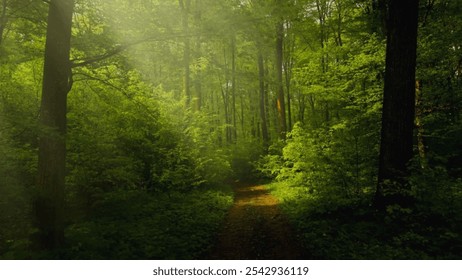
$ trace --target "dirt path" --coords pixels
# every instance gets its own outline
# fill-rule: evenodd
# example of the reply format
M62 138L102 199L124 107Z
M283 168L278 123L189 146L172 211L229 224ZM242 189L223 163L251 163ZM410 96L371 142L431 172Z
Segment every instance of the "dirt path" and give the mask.
M267 192L263 185L249 185L238 183L234 186L235 196L234 203L227 216L221 232L219 235L219 240L212 252L211 259L297 259L300 255L298 248L286 219L281 213L278 207L279 200Z

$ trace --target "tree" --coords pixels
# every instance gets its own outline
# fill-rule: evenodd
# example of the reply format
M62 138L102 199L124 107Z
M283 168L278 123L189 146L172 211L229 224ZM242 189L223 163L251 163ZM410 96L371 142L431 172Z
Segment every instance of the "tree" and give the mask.
M184 49L183 56L184 78L184 92L186 99L186 106L190 109L192 96L191 95L191 91L190 84L191 86L190 67L190 58L191 54L189 32L189 14L190 10L191 2L190 0L182 1L184 0L179 0L179 3L182 14L182 26L184 34Z
M258 56L258 60L259 82L259 96L260 116L261 126L263 145L265 149L267 149L269 145L269 139L266 114L267 108L265 105L265 100L267 100L265 88L264 67L264 61L262 53L259 51Z
M407 165L413 156L413 135L415 108L415 74L416 62L418 10L419 0L404 1L394 0L388 0L386 64L382 116L381 143L380 148L378 182L375 200L376 205L381 208L394 203L406 204L409 197L407 193L407 177L409 173Z
M276 30L276 54L277 88L278 95L277 100L277 105L278 117L280 125L280 137L284 140L287 130L286 120L285 103L284 97L283 78L283 47L284 29L283 22L284 21L280 20L277 25Z
M4 32L7 22L7 9L8 5L7 0L3 0L1 4L0 21L0 47L1 45L3 40L3 36Z
M62 245L64 238L64 223L63 218L66 154L66 125L67 95L71 88L72 84L70 56L70 43L74 0L51 0L49 4L49 9L45 52L40 119L42 130L39 140L39 148L37 193L34 204L36 224L38 231L36 241L39 249L54 249Z

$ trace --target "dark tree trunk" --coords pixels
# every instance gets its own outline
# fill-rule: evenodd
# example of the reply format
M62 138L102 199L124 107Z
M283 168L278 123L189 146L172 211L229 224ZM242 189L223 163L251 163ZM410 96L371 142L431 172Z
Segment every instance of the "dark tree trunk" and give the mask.
M418 0L388 0L386 67L383 102L382 123L378 183L375 200L377 207L382 208L392 204L408 205L410 199L407 181L408 173L407 165L413 156L413 134L415 110L415 79L417 36L418 8Z
M236 142L237 140L237 127L236 106L236 88L237 90L236 81L236 42L234 36L232 39L231 45L232 51L231 49L232 55L232 108L233 128L233 141Z
M259 80L259 88L260 96L259 100L260 108L260 112L261 128L264 148L267 149L269 144L269 140L266 115L265 101L265 97L266 93L265 94L264 69L264 63L263 56L261 52L259 52L258 57Z
M39 138L39 145L37 193L34 203L35 216L38 232L34 241L38 248L52 250L60 247L64 239L64 223L63 219L66 152L66 125L67 95L71 87L71 69L69 60L72 17L74 0L52 0L49 4L49 10L45 54L40 121L43 129Z
M7 0L2 0L1 10L0 17L0 46L1 46L3 41L4 31L6 27L7 21L7 9L8 5Z
M242 136L240 137L246 138L245 125L244 105L243 95L242 92L239 96L240 100L240 114L241 134Z

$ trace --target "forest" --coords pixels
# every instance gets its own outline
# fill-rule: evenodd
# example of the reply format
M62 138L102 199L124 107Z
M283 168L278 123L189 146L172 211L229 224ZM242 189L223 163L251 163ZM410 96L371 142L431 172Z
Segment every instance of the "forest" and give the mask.
M462 259L462 0L41 0L0 0L0 259L34 260L39 259L454 259Z

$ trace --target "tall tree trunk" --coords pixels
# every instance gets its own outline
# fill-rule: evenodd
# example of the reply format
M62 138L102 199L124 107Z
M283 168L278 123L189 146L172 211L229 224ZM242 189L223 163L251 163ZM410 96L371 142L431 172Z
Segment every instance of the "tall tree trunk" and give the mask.
M34 202L35 220L38 231L35 241L38 248L52 250L60 247L64 240L64 223L63 219L66 153L66 125L67 95L72 85L71 80L71 67L69 59L72 18L74 0L51 0L49 4L49 10L45 52L40 120L43 128L39 140L37 195Z
M190 47L189 28L189 16L191 0L179 0L180 7L182 14L182 26L184 34L184 46L183 61L184 73L183 88L184 94L186 98L186 104L187 108L191 108L191 98L192 100L190 85L191 85L190 70L190 55L191 51Z
M224 108L225 124L226 143L230 145L232 138L231 140L232 135L231 130L231 121L229 101L229 88L228 83L223 90L223 86L221 90Z
M286 118L283 81L283 48L284 28L282 20L277 24L276 45L276 61L277 83L278 94L277 101L277 106L278 118L280 126L280 131L279 131L281 139L285 139L287 130Z
M339 46L343 46L342 33L342 27L343 21L342 12L343 10L342 1L336 0L334 3L336 7L337 15L337 25L334 31L335 33L335 37L336 45Z
M300 121L303 125L305 122L305 118L306 100L306 95L301 93L301 91L299 88L297 92L298 102L298 121Z
M419 0L413 0L403 1L399 0L388 0L386 65L382 117L381 144L380 148L378 182L375 201L377 207L382 208L395 203L406 205L409 201L407 177L408 173L407 165L413 156L413 134L415 111L415 77Z
M326 34L326 18L328 11L327 5L325 0L316 0L316 6L318 14L318 17L320 29L320 41L321 47L323 50L326 46L327 37ZM327 65L328 61L327 54L322 54L321 59L321 63L322 71L323 73L327 72Z
M223 51L224 63L225 80L224 85L224 90L223 88L223 84L221 81L220 83L222 86L222 96L224 104L225 120L226 143L229 144L232 142L232 126L231 128L232 120L232 115L230 103L230 91L229 68L227 58L227 49L225 44Z
M7 0L2 0L1 10L0 17L0 46L1 46L3 41L4 31L6 27L7 21L7 9L8 5Z
M194 105L193 105L195 110L197 111L201 111L203 104L203 99L204 99L202 91L202 70L197 68L197 72L195 76L194 84L195 92ZM199 42L196 46L196 50L199 54L200 52L200 44Z
M292 71L294 63L293 55L295 48L295 40L294 36L290 36L290 40L285 40L285 60L284 65L285 81L286 87L287 105L287 109L288 117L287 115L288 125L288 130L291 131L293 126L292 119L292 102L291 89ZM287 22L287 26L291 26L290 22ZM289 31L286 32L289 33Z
M246 138L245 125L244 107L244 100L242 92L239 96L240 100L240 106L241 128L241 134L243 138Z
M195 97L194 108L196 111L200 111L202 107L203 103L202 88L202 69L197 69L197 71L194 82L195 92ZM201 0L196 0L195 3L195 10L194 17L196 25L196 26L200 26L202 18L202 9ZM199 57L202 55L201 50L201 46L202 42L200 32L197 36L197 40L195 48L196 56Z
M237 120L236 113L236 81L236 44L235 37L232 38L231 46L232 50L231 49L232 55L232 107L233 127L233 141L236 142L237 140Z
M264 76L263 80L265 81L264 86L264 101L266 117L266 126L268 130L268 141L270 141L271 137L271 122L272 124L273 122L275 127L278 123L278 116L276 107L276 102L272 102L271 105L275 105L274 106L270 106L270 84L268 81L270 80L270 74L269 67L264 67ZM263 65L269 65L269 61L263 60ZM275 119L272 123L271 121L271 117L274 115ZM270 109L274 109L275 113L271 114L271 113Z
M264 148L267 149L269 145L269 139L268 132L266 115L265 100L265 83L264 81L265 77L264 62L262 53L259 50L258 57L259 81L259 88L260 96L259 100L260 108L260 113L261 127L263 143Z
M287 82L286 80L287 101L287 107L288 117L287 115L288 123L288 130L291 131L292 129L293 124L292 123L292 113L291 106L292 101L291 99L290 82L290 78L286 78Z

